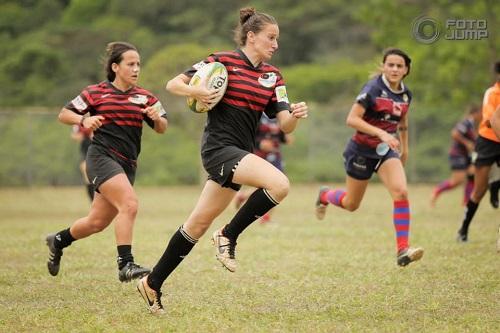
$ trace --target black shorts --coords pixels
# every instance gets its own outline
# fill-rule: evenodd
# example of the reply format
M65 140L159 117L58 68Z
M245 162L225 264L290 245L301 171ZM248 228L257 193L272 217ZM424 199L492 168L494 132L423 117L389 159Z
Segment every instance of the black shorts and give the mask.
M223 187L227 187L237 191L241 188L241 184L236 184L232 182L235 170L238 164L249 152L233 146L228 146L202 153L202 162L204 167L208 174L208 179L214 181Z
M87 155L86 162L86 170L89 181L94 187L97 193L100 186L109 179L118 174L125 173L132 186L135 181L136 165L122 159L113 153L111 152L107 152L105 148L98 147L94 145L90 145Z
M500 165L500 143L498 142L487 139L479 135L476 141L475 150L477 154L474 163L477 166L490 166L494 163L497 163L497 165Z
M471 164L471 159L469 156L465 155L449 155L449 162L451 170L467 170L468 168Z
M347 174L352 177L359 180L366 180L370 179L374 172L377 172L380 166L387 160L391 158L399 158L399 153L391 149L390 149L382 156L378 155L375 148L373 148L358 144L352 140L350 140L343 154L344 160L344 166Z

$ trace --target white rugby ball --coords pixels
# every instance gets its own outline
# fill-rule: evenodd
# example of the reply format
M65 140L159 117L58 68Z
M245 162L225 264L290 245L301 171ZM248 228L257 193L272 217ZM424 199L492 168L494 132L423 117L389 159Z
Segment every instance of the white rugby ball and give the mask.
M218 96L214 102L209 104L205 104L191 97L187 97L187 103L189 107L193 112L202 113L209 111L221 100L226 90L228 82L228 74L224 65L219 62L206 63L194 74L189 83L190 86L195 86L199 85L203 82L206 82L206 87L209 89L215 89L219 91Z

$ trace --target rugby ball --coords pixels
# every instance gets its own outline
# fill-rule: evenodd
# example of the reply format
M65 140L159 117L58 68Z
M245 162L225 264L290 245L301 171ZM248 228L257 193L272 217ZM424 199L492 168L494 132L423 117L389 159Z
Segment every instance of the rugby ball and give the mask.
M210 63L202 64L202 67L198 69L191 79L189 83L190 86L196 86L205 83L208 89L215 89L219 91L218 96L214 102L209 104L205 104L191 97L187 97L187 103L191 111L198 113L203 113L212 109L222 98L226 90L228 81L228 74L224 65L219 62L212 62Z

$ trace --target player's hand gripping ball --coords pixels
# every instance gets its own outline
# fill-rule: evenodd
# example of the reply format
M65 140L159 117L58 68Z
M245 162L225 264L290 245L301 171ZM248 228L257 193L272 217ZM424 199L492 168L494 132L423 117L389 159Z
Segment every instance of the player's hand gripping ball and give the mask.
M203 113L212 109L222 98L226 90L228 81L228 74L224 65L219 62L212 62L204 65L194 74L189 83L190 86L196 86L205 83L207 89L212 90L214 89L218 91L217 98L213 100L210 104L206 104L191 97L187 97L187 104L192 111L198 113Z

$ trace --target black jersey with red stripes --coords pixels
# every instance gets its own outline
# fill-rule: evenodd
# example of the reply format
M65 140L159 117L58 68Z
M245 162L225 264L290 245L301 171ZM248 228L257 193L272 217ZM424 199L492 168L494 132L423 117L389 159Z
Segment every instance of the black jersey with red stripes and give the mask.
M412 94L405 85L401 82L402 89L399 91L393 91L389 86L388 82L384 78L380 75L366 83L359 95L356 97L356 102L360 104L366 109L362 119L374 126L384 130L389 133L395 135L397 132L397 127L402 117L406 116L412 98ZM382 141L377 137L358 131L354 134L353 139L357 143L374 148Z
M65 106L65 108L82 115L88 113L92 116L103 116L102 125L94 133L92 144L105 148L105 150L113 152L131 160L136 160L140 152L143 120L152 128L154 128L154 122L141 111L145 107L155 105L166 119L166 114L158 99L150 92L142 88L135 86L124 92L117 89L108 81L104 81L98 84L88 86L76 97Z
M468 140L474 142L476 141L477 137L474 120L470 118L465 118L459 122L455 125L454 129L459 132L459 134ZM449 156L468 156L469 154L467 148L464 144L457 140L453 139L449 152Z
M217 61L224 64L228 72L228 84L226 92L222 99L212 110L208 112L206 125L204 131L202 145L202 153L217 149L226 146L234 146L247 151L253 151L255 143L255 134L263 111L271 118L275 118L277 113L285 110L289 111L290 107L288 99L284 80L279 70L275 67L266 63L262 63L254 67L242 50L238 49L233 51L221 52L212 54L202 61L189 68L184 74L191 78L204 64Z

